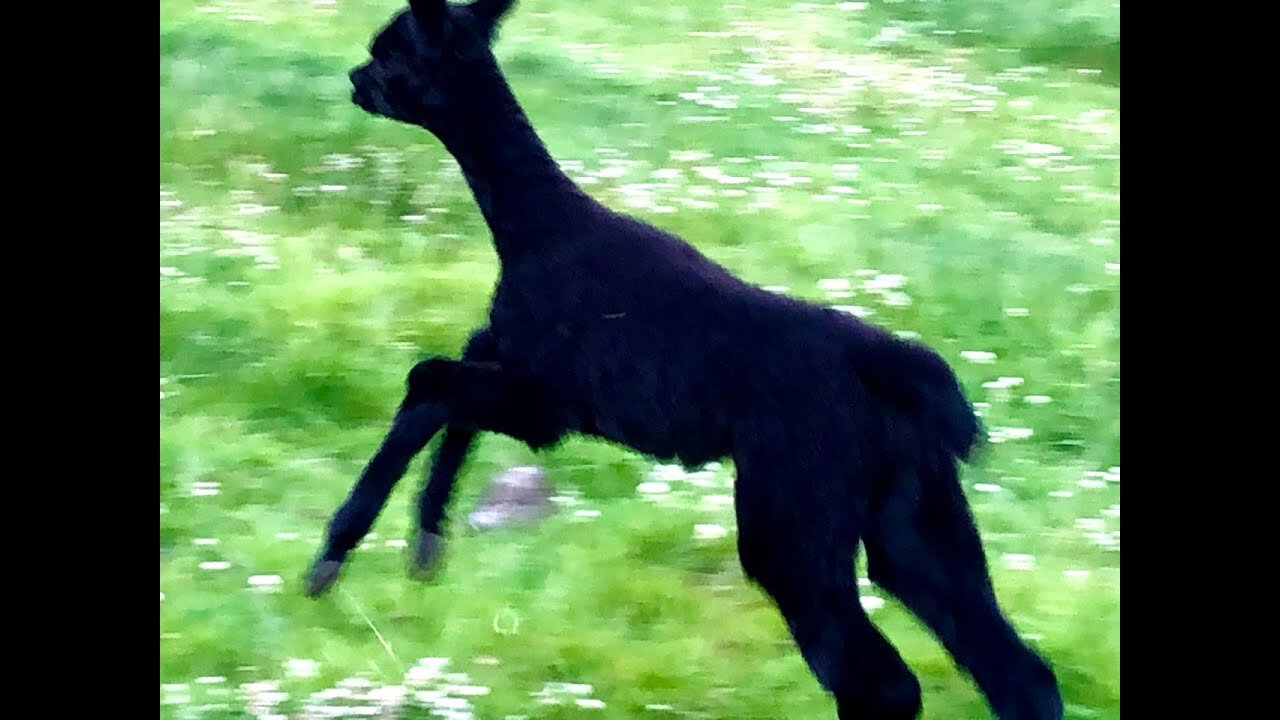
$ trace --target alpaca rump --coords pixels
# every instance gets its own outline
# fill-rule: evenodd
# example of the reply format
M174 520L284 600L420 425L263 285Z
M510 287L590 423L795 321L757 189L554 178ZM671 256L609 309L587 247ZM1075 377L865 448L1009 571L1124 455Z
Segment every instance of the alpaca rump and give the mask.
M410 462L439 433L444 433L417 503L418 538L411 551L411 571L428 576L443 548L443 522L455 481L478 432L500 432L539 450L575 433L615 442L649 456L693 466L731 457L738 471L735 493L739 558L746 575L773 600L818 682L835 698L839 718L915 719L922 708L917 677L861 609L852 561L860 543L866 547L869 575L923 620L980 689L1000 720L1048 720L1062 717L1062 700L1051 667L1018 637L997 603L980 539L958 478L958 462L968 459L983 433L953 371L937 353L843 313L765 291L739 279L673 234L612 210L589 197L558 167L529 123L489 49L496 27L512 0L479 0L463 7L438 0L414 0L374 38L369 61L351 72L353 102L371 114L421 127L438 139L456 159L491 231L501 268L485 326L475 329L458 359L429 357L409 370L406 391L386 436L330 523L306 591L316 597L336 582L344 561L368 531Z

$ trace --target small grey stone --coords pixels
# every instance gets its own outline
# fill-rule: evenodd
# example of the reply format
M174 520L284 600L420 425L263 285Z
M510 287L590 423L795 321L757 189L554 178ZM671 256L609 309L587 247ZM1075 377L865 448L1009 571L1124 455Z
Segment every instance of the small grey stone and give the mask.
M539 520L553 513L556 509L550 499L553 492L543 469L535 466L516 466L496 475L491 479L489 488L478 506L468 516L470 526L477 531L491 530L514 523Z

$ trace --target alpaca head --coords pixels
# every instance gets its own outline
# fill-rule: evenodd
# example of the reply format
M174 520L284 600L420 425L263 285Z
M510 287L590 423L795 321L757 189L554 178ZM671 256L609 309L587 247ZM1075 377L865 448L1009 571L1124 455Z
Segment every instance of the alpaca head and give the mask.
M478 0L468 5L455 5L442 0L410 0L408 9L401 12L376 35L370 47L370 60L350 72L353 102L367 112L402 122L421 126L438 135L466 119L465 111L479 99L475 95L486 85L484 81L498 76L497 66L490 49L497 24L515 0Z

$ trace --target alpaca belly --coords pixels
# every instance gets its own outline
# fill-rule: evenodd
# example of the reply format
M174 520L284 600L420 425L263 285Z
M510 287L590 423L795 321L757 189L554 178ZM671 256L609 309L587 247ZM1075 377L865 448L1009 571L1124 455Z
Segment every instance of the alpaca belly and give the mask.
M593 434L631 448L643 454L665 460L678 460L685 466L698 466L725 456L730 451L727 406L714 384L676 357L661 358L661 354L613 352L601 355L582 353L578 356L579 378L584 381L580 389Z

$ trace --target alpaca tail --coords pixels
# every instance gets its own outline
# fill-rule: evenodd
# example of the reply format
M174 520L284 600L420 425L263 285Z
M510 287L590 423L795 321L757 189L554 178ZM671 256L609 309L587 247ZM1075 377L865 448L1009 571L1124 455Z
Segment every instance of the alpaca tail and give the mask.
M911 420L921 434L934 438L930 445L940 441L943 450L962 461L968 461L980 446L985 433L954 372L939 354L920 344L902 340L886 333L869 344L863 344L854 352L854 366L861 380L872 396L889 403Z

